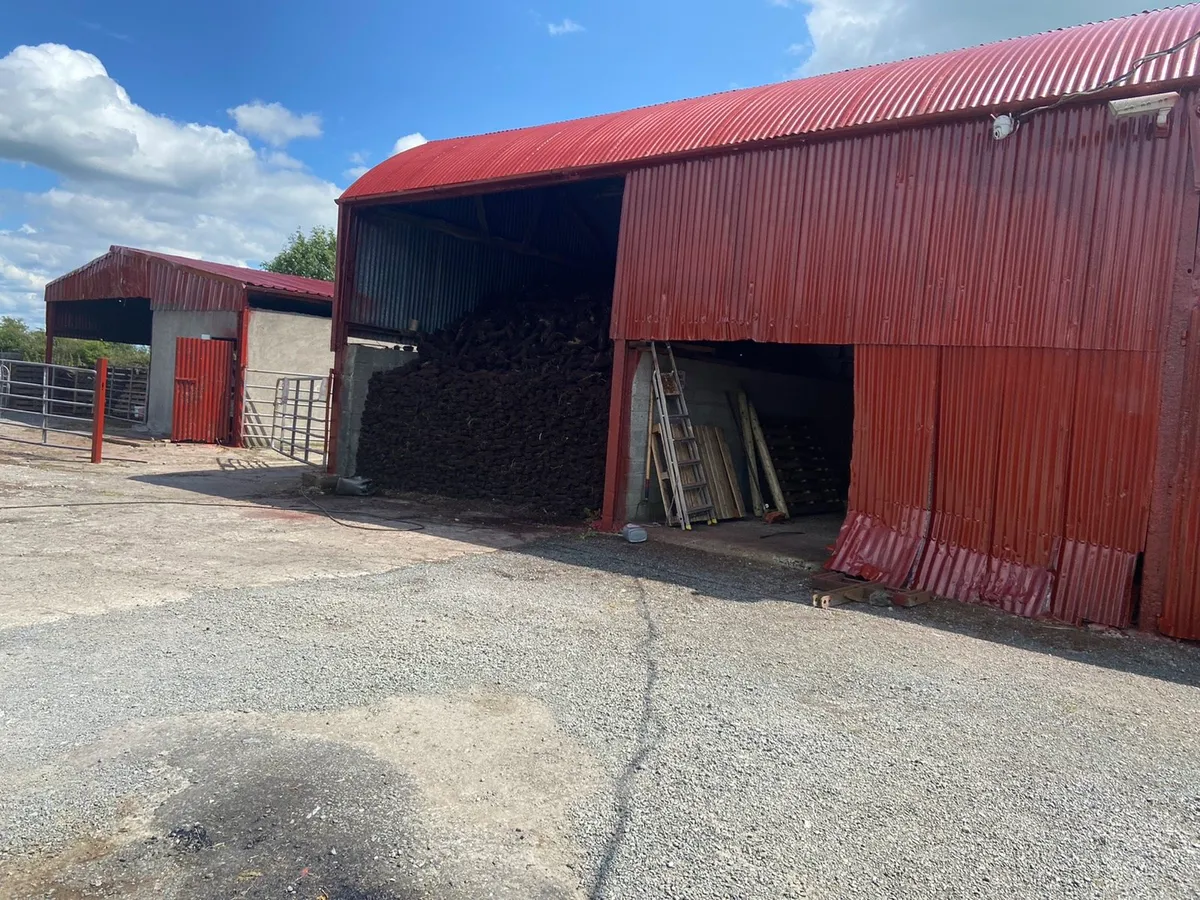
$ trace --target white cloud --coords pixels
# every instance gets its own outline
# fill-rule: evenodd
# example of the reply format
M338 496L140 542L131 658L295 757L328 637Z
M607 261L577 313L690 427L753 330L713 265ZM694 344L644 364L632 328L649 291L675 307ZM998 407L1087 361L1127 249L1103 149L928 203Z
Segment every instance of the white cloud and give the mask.
M416 132L404 136L398 139L395 143L392 150L392 156L415 148L428 142L426 138L420 133Z
M1145 0L1013 0L1006 3L964 2L960 0L813 0L801 3L794 0L768 0L772 5L804 9L813 53L797 71L796 76L834 71L974 45L1137 12L1146 7Z
M313 138L322 136L321 118L314 114L297 115L278 102L267 104L255 99L252 103L239 105L226 111L234 120L239 131L262 139L273 146L283 146L296 138Z
M547 26L548 31L551 36L559 36L574 33L579 33L585 31L585 28L577 22L569 18L564 18L561 23L548 23Z
M0 314L15 314L41 321L43 284L100 254L115 243L245 265L272 257L296 228L335 224L338 188L304 170L302 164L279 151L259 154L242 135L215 127L179 122L154 114L135 104L94 55L59 45L19 47L0 59L0 159L51 171L59 176L59 184L41 193L5 192L5 214L26 224L13 231L0 231Z
M264 156L265 160L269 165L281 168L299 170L304 168L304 163L292 157L284 151L271 151Z
M348 179L355 180L363 175L371 168L367 166L355 166L344 170L343 175Z

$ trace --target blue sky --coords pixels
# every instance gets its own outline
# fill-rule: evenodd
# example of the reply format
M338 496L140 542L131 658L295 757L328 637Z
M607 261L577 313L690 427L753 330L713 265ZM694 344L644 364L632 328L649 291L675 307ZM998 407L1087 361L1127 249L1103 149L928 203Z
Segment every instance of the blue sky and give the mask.
M40 322L42 284L119 242L252 266L274 253L294 228L334 222L334 199L361 170L413 142L571 118L957 47L1134 11L1145 4L1120 0L988 3L971 0L634 0L527 2L448 0L438 4L248 0L236 3L48 2L6 5L0 33L0 313Z

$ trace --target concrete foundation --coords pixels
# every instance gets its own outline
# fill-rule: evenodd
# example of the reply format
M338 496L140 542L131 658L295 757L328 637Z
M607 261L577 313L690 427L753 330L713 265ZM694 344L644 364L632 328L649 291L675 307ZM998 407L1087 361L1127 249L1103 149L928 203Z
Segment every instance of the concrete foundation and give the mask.
M174 393L176 339L180 337L198 338L206 334L216 338L238 338L238 313L226 311L192 311L158 310L153 312L147 417L146 423L150 434L167 436L171 433Z
M359 435L371 376L375 373L399 367L415 360L417 356L415 352L394 347L382 347L373 345L350 343L346 348L344 369L340 374L340 409L337 439L337 470L340 475L351 476L357 473L356 461Z

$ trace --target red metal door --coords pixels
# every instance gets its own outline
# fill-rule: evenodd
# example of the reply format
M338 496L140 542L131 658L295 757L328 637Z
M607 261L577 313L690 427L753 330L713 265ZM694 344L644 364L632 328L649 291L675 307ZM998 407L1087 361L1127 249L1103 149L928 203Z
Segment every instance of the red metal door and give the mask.
M179 337L176 344L174 399L172 425L172 440L178 442L229 443L231 431L234 341L228 340L187 338Z

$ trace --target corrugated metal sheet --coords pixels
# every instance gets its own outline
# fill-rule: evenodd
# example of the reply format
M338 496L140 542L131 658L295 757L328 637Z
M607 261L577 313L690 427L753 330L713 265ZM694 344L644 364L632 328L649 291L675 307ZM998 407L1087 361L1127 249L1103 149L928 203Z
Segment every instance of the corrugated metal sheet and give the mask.
M1130 624L1132 584L1138 556L1145 548L1152 489L1158 425L1161 361L1159 354L1085 351L1079 354L1068 475L1068 496L1065 514L1062 555L1052 613L1055 618L1074 623L1086 621L1121 627Z
M1126 71L1137 58L1175 44L1200 30L1200 6L1190 5L930 56L554 124L464 138L434 141L390 158L363 175L341 197L345 201L462 185L577 173L591 169L630 170L649 161L700 153L711 153L761 142L1001 108L1011 110L1095 87ZM1196 79L1200 72L1200 47L1193 45L1147 64L1128 80L1123 92L1145 93L1164 84Z
M1159 620L1159 629L1169 636L1200 641L1200 309L1194 309L1191 314L1188 336L1187 365L1182 396L1183 410L1180 433L1180 448L1177 473L1174 482L1171 549L1162 614Z
M978 123L961 123L673 164L636 172L628 177L614 298L614 334L625 339L732 340L849 344L874 343L1157 349L1169 296L1187 160L1187 128L1176 126L1168 137L1155 138L1149 118L1115 122L1102 104L1042 114L1006 141L995 142Z
M828 567L899 587L906 585L928 533L934 457L934 439L940 380L940 348L867 346L856 348L854 442L848 515Z
M1046 384L1071 384L1074 373L1073 354L1068 351L1026 349L948 348L944 351L937 438L936 496L930 540L913 583L942 596L995 605L1027 617L1049 612L1053 572L1061 541L1065 456L1072 404L1071 391L1046 391Z
M351 325L380 331L407 332L413 319L417 322L417 330L429 332L455 321L487 297L526 284L561 277L564 269L543 258L514 254L482 243L461 240L440 232L414 226L398 220L356 218L355 272L353 289L346 305L346 321Z
M1018 348L906 348L860 347L856 353L854 458L849 513L830 566L836 569L969 602L985 602L1027 616L1048 614L1063 621L1129 625L1135 561L1145 546L1157 426L1158 354Z
M227 340L210 340L180 337L176 341L175 373L171 439L178 442L229 443L231 430L234 342Z
M253 287L256 292L301 297L332 302L333 292L332 282L271 273L113 245L108 253L46 285L46 302L127 298L149 298L153 309L196 310L239 310L245 307L247 287Z

